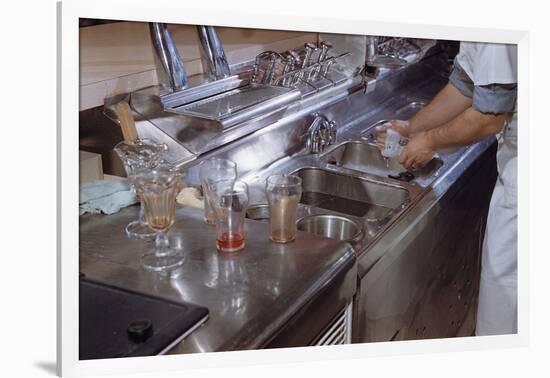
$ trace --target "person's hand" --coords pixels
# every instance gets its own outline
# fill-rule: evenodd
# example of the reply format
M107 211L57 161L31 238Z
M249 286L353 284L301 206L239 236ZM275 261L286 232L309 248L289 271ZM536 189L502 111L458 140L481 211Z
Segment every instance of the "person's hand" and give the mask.
M399 157L399 162L407 169L416 169L425 166L434 156L436 152L436 148L432 145L431 141L426 132L420 132L414 134L409 140L407 144L403 149Z
M389 127L395 130L404 138L408 138L410 133L409 128L409 121L399 120L392 120L381 125L376 127L377 135L377 147L382 151L384 147L386 135L386 131Z

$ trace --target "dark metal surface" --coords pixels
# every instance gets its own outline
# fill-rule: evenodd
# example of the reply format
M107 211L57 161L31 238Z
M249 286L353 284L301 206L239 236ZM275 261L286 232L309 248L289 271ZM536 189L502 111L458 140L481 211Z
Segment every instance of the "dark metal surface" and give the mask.
M173 345L195 330L208 319L208 309L188 303L176 303L145 295L100 284L81 277L79 291L79 360L92 359L143 356L163 354Z

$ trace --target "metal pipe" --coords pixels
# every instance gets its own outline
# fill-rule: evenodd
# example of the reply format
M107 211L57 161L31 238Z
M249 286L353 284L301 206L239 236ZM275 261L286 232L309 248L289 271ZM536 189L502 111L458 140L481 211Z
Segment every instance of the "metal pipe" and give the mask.
M222 79L231 75L229 65L223 48L220 40L213 26L201 26L196 26L201 46L201 59L203 64L203 68L208 77L212 80Z
M378 54L378 36L367 36L367 62L369 62L374 61L374 60Z
M151 40L153 47L155 64L159 83L164 88L175 92L187 87L188 83L184 66L172 37L168 29L167 24L163 23L149 23Z

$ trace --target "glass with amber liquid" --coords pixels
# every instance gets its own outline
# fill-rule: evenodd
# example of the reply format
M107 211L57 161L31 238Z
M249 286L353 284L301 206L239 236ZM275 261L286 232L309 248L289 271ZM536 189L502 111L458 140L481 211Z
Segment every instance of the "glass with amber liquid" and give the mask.
M297 231L296 223L297 219L298 204L300 200L302 191L301 185L302 181L300 177L293 175L274 175L267 178L266 183L266 193L270 211L270 239L275 242L280 243L288 243L295 239Z
M161 143L157 143L148 139L140 139L133 141L122 141L115 146L114 150L121 160L123 164L128 177L136 193L140 200L140 211L138 219L130 222L126 227L126 233L129 238L151 238L155 236L155 232L151 230L144 218L144 213L143 202L138 191L132 181L136 170L152 168L160 163L167 150L167 146Z
M155 244L155 249L150 253L142 255L142 264L146 269L154 271L163 271L177 267L183 263L184 257L182 252L174 249L170 246L168 238L166 234L174 222L176 202L176 196L179 188L179 184L182 174L169 165L162 164L150 169L141 169L136 171L133 178L134 185L142 200L145 219L149 227L156 233Z
M245 239L244 220L249 200L248 186L243 181L223 180L212 184L209 187L211 204L215 213L216 221L216 246L219 251L224 252L234 252L245 248Z

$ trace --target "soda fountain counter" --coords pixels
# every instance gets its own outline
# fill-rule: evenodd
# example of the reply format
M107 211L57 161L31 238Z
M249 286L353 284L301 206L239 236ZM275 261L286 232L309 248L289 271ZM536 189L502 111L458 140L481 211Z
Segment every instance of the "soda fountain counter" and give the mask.
M185 169L187 185L198 185L198 163L213 156L230 159L237 164L238 177L249 185L251 206L265 204L265 179L275 173L292 173L302 178L298 237L290 244L270 243L268 225L264 218L251 215L246 219L247 243L244 251L223 254L216 251L214 228L202 222L202 210L178 207L175 224L169 233L172 243L185 253L184 266L166 275L141 270L138 257L153 245L151 241L128 239L123 227L138 214L138 206L129 207L114 215L83 215L80 222L80 270L88 279L174 301L190 302L209 308L209 318L201 327L174 345L167 353L186 353L463 336L473 334L479 279L481 244L489 201L496 176L494 137L464 148L442 151L423 169L405 173L395 159L383 160L375 145L377 125L387 119L409 119L447 83L451 61L445 50L434 48L420 60L394 68L341 77L335 73L329 84L312 90L310 85L288 87L280 93L268 92L266 96L279 99L262 108L262 104L248 104L245 109L210 120L192 113L185 101L163 98L147 90L128 95L140 135L163 141L175 152L170 159ZM346 234L331 233L334 228L353 229ZM209 135L192 138L202 129ZM183 114L176 109L187 106ZM207 107L195 106L193 112Z

